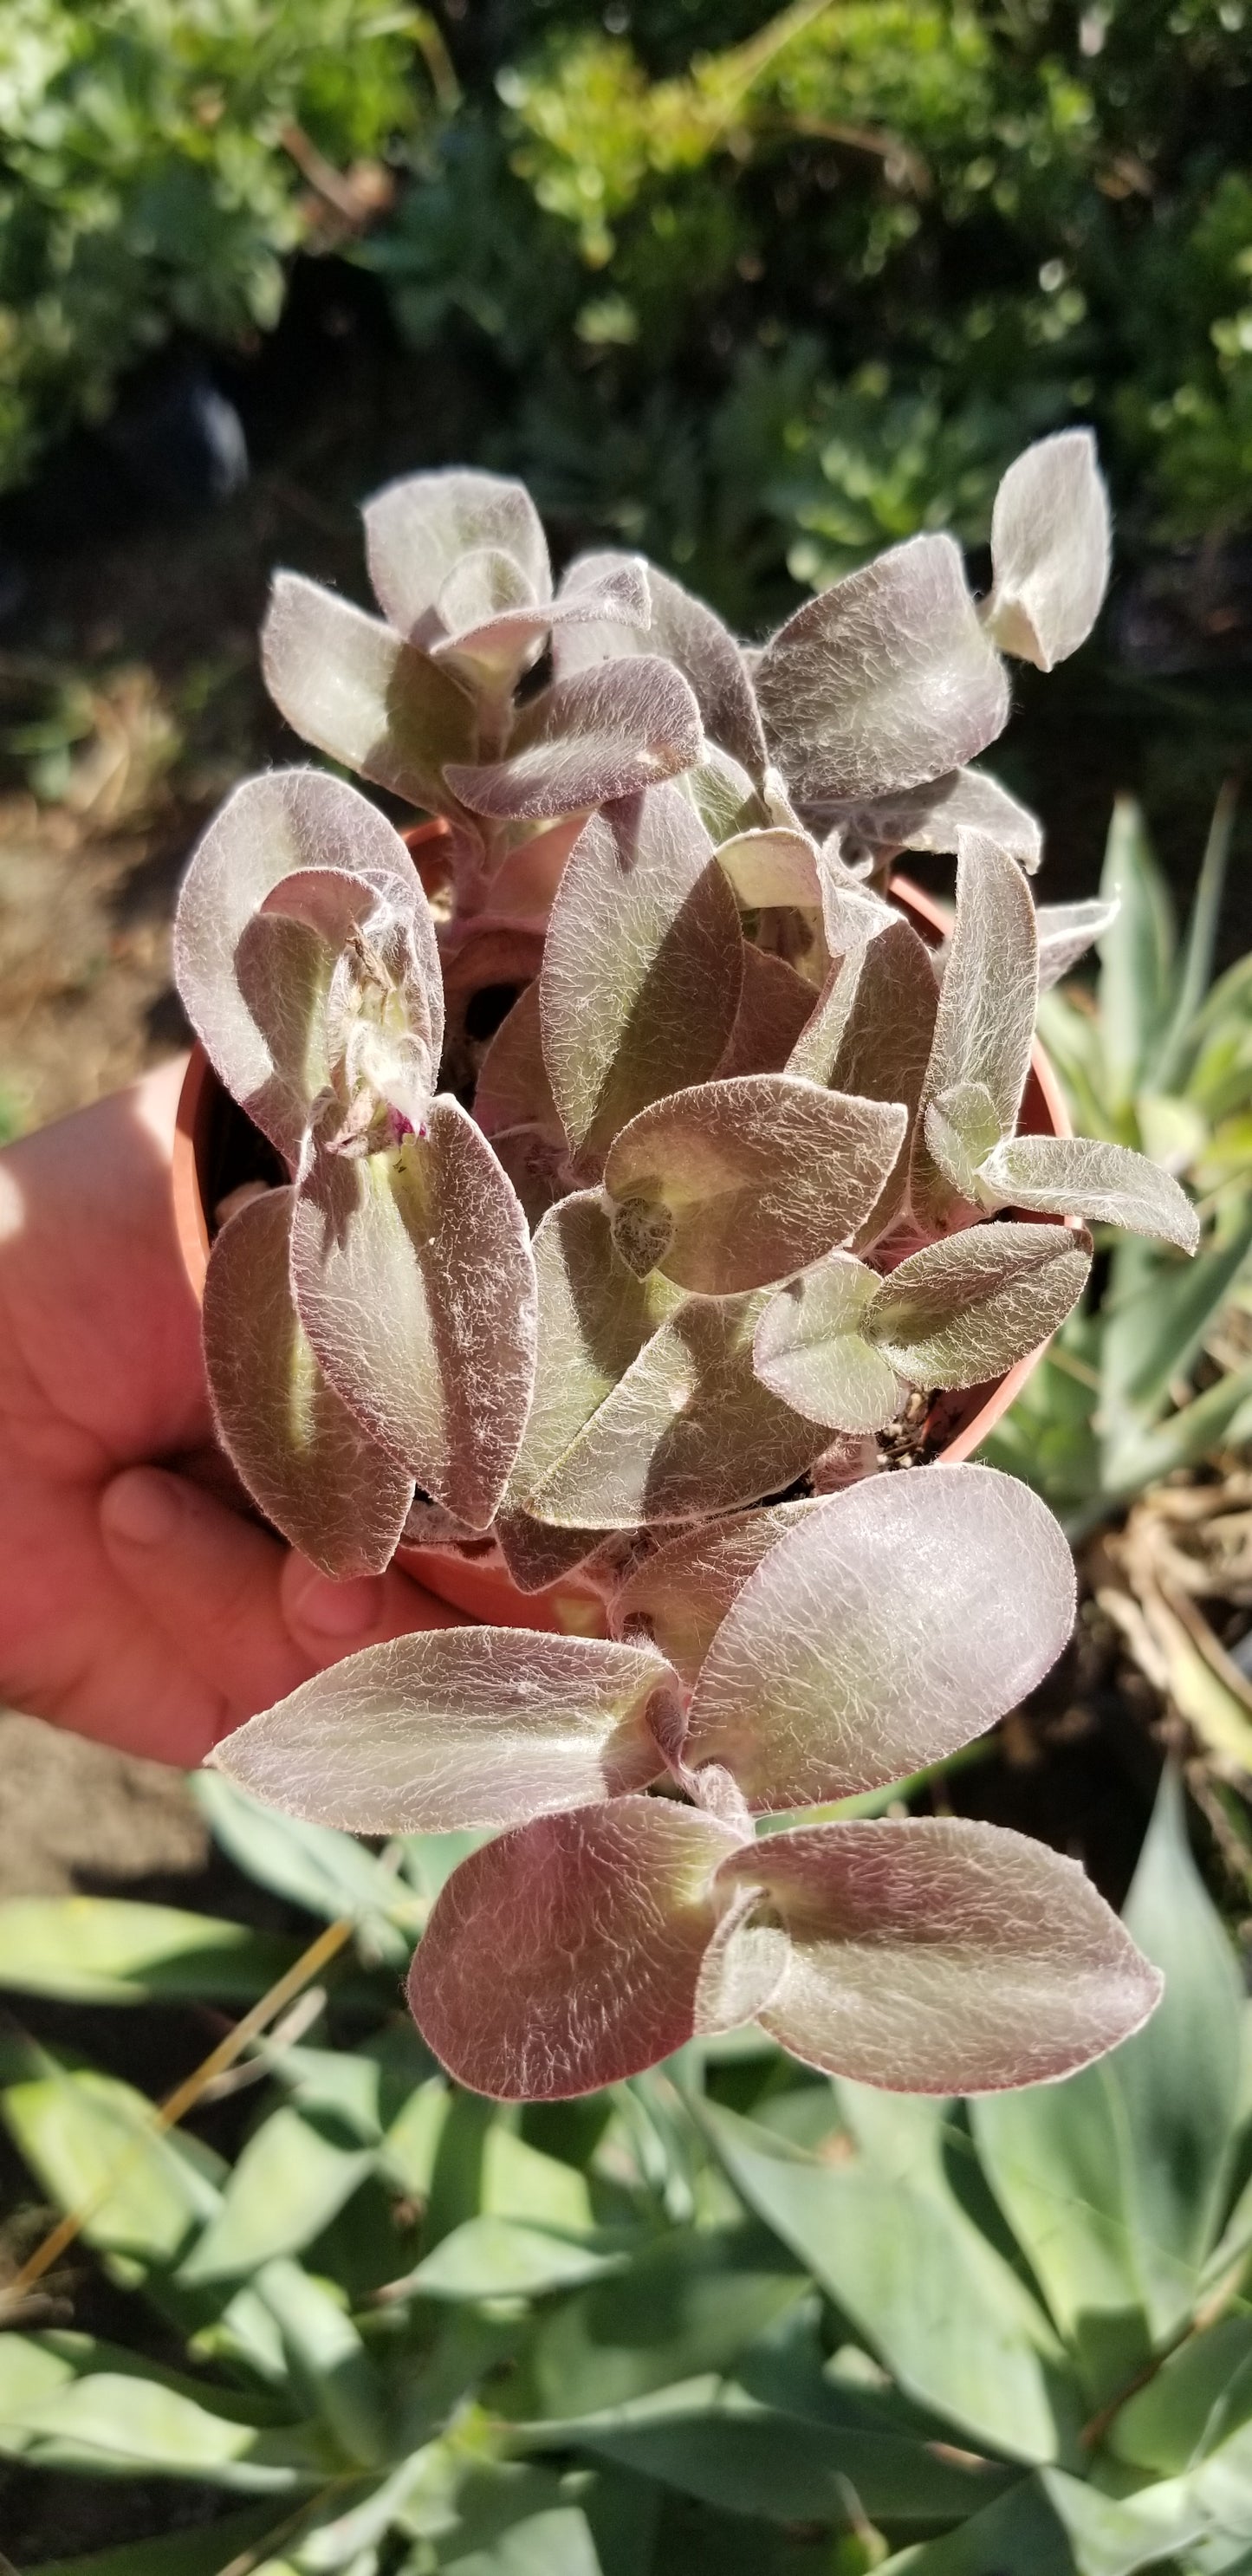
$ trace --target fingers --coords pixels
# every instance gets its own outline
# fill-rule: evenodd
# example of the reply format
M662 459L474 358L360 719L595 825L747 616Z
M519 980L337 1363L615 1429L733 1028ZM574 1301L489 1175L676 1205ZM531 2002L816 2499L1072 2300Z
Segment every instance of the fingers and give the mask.
M316 1659L301 1651L283 1616L281 1585L286 1550L278 1540L185 1479L153 1466L125 1470L105 1487L99 1503L99 1530L109 1562L139 1607L168 1639L172 1655L221 1695L228 1726L273 1703L307 1677Z
M282 1569L281 1588L284 1613L292 1640L319 1668L361 1648L416 1631L465 1624L461 1614L392 1567L383 1575L332 1582L300 1556L291 1553Z

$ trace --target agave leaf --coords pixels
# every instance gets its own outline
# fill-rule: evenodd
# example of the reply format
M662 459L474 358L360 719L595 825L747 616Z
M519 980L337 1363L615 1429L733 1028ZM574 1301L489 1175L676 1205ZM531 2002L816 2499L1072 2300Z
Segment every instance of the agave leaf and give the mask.
M543 1046L551 1085L572 1147L590 1156L603 1152L620 1126L656 1098L711 1076L730 1037L740 996L743 947L735 901L701 822L679 790L661 786L591 819L574 848L552 912L540 981Z
M195 849L184 876L174 931L175 972L181 997L221 1079L284 1153L295 1155L311 1099L326 1077L318 1033L319 1009L330 974L322 928L271 934L240 958L240 942L285 880L302 871L344 880L343 928L381 901L411 924L428 983L427 1008L438 1008L440 986L433 922L410 856L387 820L351 786L308 769L269 773L240 785L219 810Z
M536 1517L563 1527L630 1528L719 1512L787 1488L825 1445L821 1429L804 1421L753 1377L751 1336L768 1292L716 1300L687 1297L657 1331L527 1500Z
M693 1686L715 1632L740 1588L781 1536L817 1507L806 1500L731 1516L718 1524L700 1526L669 1541L630 1572L609 1601L608 1612L613 1634L627 1639L648 1637L673 1666L686 1686Z
M530 1127L555 1147L564 1148L564 1131L552 1094L543 1055L538 982L527 984L494 1034L479 1067L474 1094L474 1117L489 1138L520 1125Z
M871 1478L822 1504L779 1541L736 1597L704 1664L689 1713L686 1759L693 1768L713 1761L731 1770L753 1809L816 1804L896 1780L966 1743L1034 1687L1062 1649L1074 1621L1074 1573L1060 1528L1038 1496L1012 1478L984 1468L952 1465L913 1475Z
M1107 493L1097 465L1095 439L1088 429L1062 431L1031 446L1007 469L995 497L991 533L993 589L984 614L999 647L1045 671L1077 650L1092 630L1107 586L1110 566L1111 534Z
M676 666L694 690L708 740L738 762L757 786L763 778L767 755L761 723L742 652L716 614L669 576L650 564L644 566L652 611L646 648L615 623L558 630L554 637L554 665L561 676L632 650L654 649ZM561 596L609 583L627 558L608 551L577 558L562 581Z
M261 1510L286 1538L325 1573L339 1577L378 1572L391 1560L413 1497L413 1479L374 1441L339 1397L320 1366L296 1312L290 1281L290 1243L296 1192L284 1187L238 1209L217 1237L210 1255L204 1295L205 1358L219 1437Z
M805 1069L788 1062L814 1007L814 990L785 960L745 943L742 958L742 980L739 1004L729 1041L715 1072L719 1080L743 1075Z
M364 507L368 567L375 593L390 623L402 634L426 646L448 631L444 620L435 613L438 596L464 557L472 551L503 555L515 565L527 597L540 603L551 597L551 582L547 544L539 516L523 484L476 470L453 469L402 477L379 490Z
M1105 851L1099 896L1114 909L1099 944L1100 966L1096 996L1110 1107L1116 1112L1130 1107L1138 1091L1152 1080L1168 1029L1173 986L1176 933L1170 892L1149 841L1141 811L1130 797L1116 799Z
M472 761L477 744L474 700L448 671L385 625L300 575L277 574L261 639L263 672L270 695L294 730L325 753L411 803L441 810L450 800L443 782L446 763Z
M948 1817L831 1824L769 1834L727 1858L718 1881L759 1886L790 1939L788 1961L779 1990L760 2016L764 2028L803 2061L856 2081L912 2093L976 2093L1055 2079L1105 2053L1144 2023L1159 1997L1162 1982L1076 1863L1017 1833L966 1819Z
M1039 946L1039 992L1049 991L1067 974L1093 943L1108 933L1117 915L1118 903L1098 898L1036 908L1036 922Z
M958 861L956 918L940 991L931 1055L922 1094L925 1105L963 1086L980 1085L989 1096L1000 1136L1013 1135L1028 1073L1038 990L1038 947L1033 904L1020 870L995 844L979 834L962 834ZM936 1164L924 1123L916 1137L911 1187L917 1212L941 1218L951 1203L951 1187Z
M834 1090L903 1104L907 1134L914 1128L932 1050L939 993L930 952L908 922L893 917L837 959L817 1007L791 1054L787 1070L827 1084ZM900 1151L859 1231L857 1242L866 1245L890 1228L909 1191L911 1154Z
M739 1077L681 1091L646 1108L618 1133L605 1162L604 1185L614 1205L614 1239L624 1258L644 1275L654 1264L684 1288L718 1296L763 1286L801 1267L853 1233L873 1206L903 1142L908 1112L898 1104L851 1098L784 1073Z
M504 759L485 763L450 762L445 772L450 789L474 812L495 820L539 820L558 817L632 795L690 766L700 755L702 740L697 703L682 677L658 656L610 662L558 682L528 703L516 721Z
M736 1845L735 1834L710 1818L661 1799L632 1797L531 1824L501 1837L461 1863L437 1899L410 1973L409 2000L418 2027L449 2072L470 2089L504 2099L563 2099L621 2080L673 2052L695 2034L701 1972L722 1911L713 1887L717 1866Z
M897 546L797 610L765 648L756 668L756 689L772 754L801 806L871 800L939 778L982 750L1002 731L1009 710L1004 669L982 629L967 588L960 550L948 535L921 535Z
M876 1274L850 1255L836 1251L781 1288L762 1314L754 1338L754 1367L760 1381L807 1419L846 1432L873 1432L885 1426L899 1410L902 1392L894 1360L871 1347L867 1329L878 1281Z
M407 1636L362 1651L307 1682L218 1744L212 1762L241 1787L278 1810L355 1833L439 1832L505 1826L643 1789L665 1767L653 1724L671 1726L679 1705L675 1675L652 1648L481 1625Z
M1078 1216L1090 1223L1107 1223L1169 1242L1190 1255L1197 1249L1200 1228L1197 1211L1176 1180L1148 1158L1118 1144L1086 1138L1023 1136L1001 1142L978 1168L979 1190L985 1204Z
M1079 1299L1091 1267L1091 1240L1062 1226L1004 1224L973 1226L929 1245L900 1264L879 1284L862 1327L869 1341L899 1374L918 1387L953 1389L979 1385L997 1377L1052 1335Z
M960 831L971 829L987 834L1030 875L1037 869L1042 853L1042 832L1037 818L986 772L962 767L910 790L889 794L866 804L823 808L841 827L846 839L873 849L955 852Z
M356 1159L321 1154L298 1194L292 1234L292 1273L301 1319L326 1373L361 1422L417 1479L423 1490L475 1529L489 1525L520 1443L535 1369L535 1276L525 1219L516 1195L479 1130L452 1098L435 1101L425 1138L410 1136L398 1150Z

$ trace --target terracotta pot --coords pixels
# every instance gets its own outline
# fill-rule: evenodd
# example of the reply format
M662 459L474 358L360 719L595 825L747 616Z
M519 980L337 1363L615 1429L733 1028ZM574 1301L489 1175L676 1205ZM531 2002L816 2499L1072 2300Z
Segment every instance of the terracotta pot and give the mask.
M248 1177L279 1178L274 1153L223 1088L199 1044L190 1057L179 1103L173 1162L174 1223L188 1277L198 1299L202 1296L211 1239L209 1213L229 1189ZM524 1595L498 1567L428 1549L401 1548L396 1561L428 1590L478 1620L570 1633L592 1633L603 1626L598 1598L574 1577L540 1594ZM990 1384L936 1397L926 1424L929 1438L947 1464L968 1459L1005 1414L1038 1363L1045 1344ZM1042 1045L1036 1040L1019 1122L1019 1133L1070 1136L1072 1127L1060 1085ZM951 914L904 877L893 880L892 895L925 938L937 947L950 929Z

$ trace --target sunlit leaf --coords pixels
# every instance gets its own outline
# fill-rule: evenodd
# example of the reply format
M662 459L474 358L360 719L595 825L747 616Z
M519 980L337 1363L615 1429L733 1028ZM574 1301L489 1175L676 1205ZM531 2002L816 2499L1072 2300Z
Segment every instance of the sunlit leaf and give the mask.
M1197 1211L1175 1178L1147 1158L1119 1144L1083 1137L1021 1136L998 1144L977 1171L980 1192L985 1204L1078 1216L1090 1223L1107 1223L1168 1242L1187 1253L1196 1251L1200 1231Z
M873 1432L885 1426L899 1409L902 1392L894 1360L871 1347L866 1326L878 1283L876 1274L850 1255L834 1252L780 1289L762 1314L754 1337L754 1366L760 1381L809 1420L849 1432Z
M823 1433L778 1400L752 1373L752 1334L769 1292L715 1301L689 1297L657 1330L581 1431L528 1498L535 1516L567 1527L630 1528L722 1511L785 1489L806 1469L823 1445Z
M449 762L445 771L449 787L472 811L492 819L535 820L560 816L635 794L683 770L699 757L702 741L698 708L684 680L669 664L651 655L602 664L553 685L521 710L502 759L487 763Z
M370 1435L338 1394L319 1363L296 1308L289 1271L296 1193L286 1188L270 1191L236 1211L213 1243L204 1290L205 1360L219 1437L267 1519L328 1575L347 1576L379 1571L390 1562L415 1492L412 1477Z
M999 485L993 508L991 542L994 581L986 612L990 629L1001 648L1047 671L1079 648L1093 627L1109 578L1111 543L1108 499L1097 463L1094 436L1089 430L1076 428L1039 441L1014 460Z
M815 1005L814 989L783 959L746 943L743 950L740 1000L730 1037L716 1070L718 1080L745 1074L803 1070L788 1062Z
M1094 942L1110 930L1118 909L1115 901L1092 899L1070 903L1036 907L1036 920L1039 944L1039 990L1047 991L1068 974Z
M760 720L742 652L714 612L650 563L645 568L652 616L645 638L624 633L619 624L559 630L554 639L554 662L559 674L580 669L630 650L648 650L662 654L682 673L694 691L708 740L733 757L758 784L765 768L766 750ZM604 551L577 558L561 584L562 599L572 588L602 584L630 558Z
M563 1199L542 1221L533 1242L538 1294L537 1359L533 1398L509 1487L509 1500L525 1503L619 1382L667 1314L681 1305L680 1293L657 1274L641 1281L614 1250L609 1217L599 1192L581 1192Z
M1037 819L985 771L961 768L909 790L889 794L865 804L823 807L840 822L848 839L871 849L955 852L960 831L970 829L985 833L1030 874L1037 870L1042 852L1042 831Z
M822 865L816 845L807 834L785 827L773 826L743 831L719 844L718 859L743 909L750 910L781 905L817 910L822 904Z
M900 1778L967 1742L1032 1689L1061 1651L1074 1621L1074 1568L1058 1525L1037 1496L1013 1478L982 1468L954 1465L907 1476L873 1477L826 1502L781 1539L738 1594L712 1644L691 1703L686 1755L693 1768L710 1761L729 1767L753 1807L766 1809L817 1803Z
M249 2140L227 2180L220 2207L182 2265L179 2278L188 2284L252 2275L260 2265L276 2257L298 2253L321 2233L370 2172L373 2160L370 2150L341 2144L291 2106L283 2105L266 2119Z
M196 2228L212 2218L220 2197L213 2175L222 2171L218 2161L184 2139L154 2135L151 2103L133 2087L92 2067L71 2064L43 2049L17 2041L15 2061L3 2069L2 2111L8 2133L54 2206L67 2213L82 2213L86 2242L163 2268L173 2262Z
M816 1506L800 1501L736 1515L674 1538L634 1568L611 1598L608 1611L615 1636L649 1636L688 1686L693 1685L715 1633L737 1593L778 1539Z
M1157 2002L1161 1981L1076 1863L1017 1833L963 1818L944 1817L825 1825L764 1836L724 1862L719 1878L758 1886L789 1937L789 1958L780 1988L759 2016L773 2037L803 2060L857 2081L914 2093L973 2093L1055 2079L1103 2054L1140 2026Z
M213 1765L267 1804L356 1833L436 1832L513 1824L645 1788L663 1766L649 1711L661 1727L677 1704L674 1677L661 1656L647 1648L482 1625L404 1637L361 1651L311 1679L217 1745Z
M476 717L472 698L457 680L424 652L344 600L296 574L277 574L262 635L262 662L267 689L293 729L320 750L411 803L438 808L449 801L442 779L446 763L472 761L476 746Z
M461 2084L503 2099L562 2099L620 2080L671 2053L695 2033L700 1974L720 1917L713 1876L737 1838L714 1820L661 1799L633 1797L527 1826L499 1838L461 1864L438 1899L416 1955L408 1989L415 2020L432 2049Z
M1033 903L1019 868L992 841L974 833L961 835L958 863L956 917L940 990L933 1044L923 1091L924 1103L937 1102L960 1086L981 1086L988 1096L1001 1137L1013 1135L1028 1073L1038 991L1037 938ZM939 1215L951 1201L951 1187L936 1167L924 1129L916 1139L912 1185L915 1206Z
M389 621L400 633L428 646L448 631L445 620L434 613L440 592L466 554L472 551L494 552L513 561L530 597L540 602L550 597L551 585L546 537L535 507L522 483L471 469L449 469L403 477L383 487L364 506L368 563L374 590Z
M683 1288L719 1296L762 1286L802 1266L853 1234L873 1206L903 1141L908 1116L903 1106L852 1097L783 1073L737 1077L676 1093L649 1106L618 1133L605 1162L604 1185L615 1206L614 1239L630 1266L645 1274L655 1264Z
M793 1050L788 1069L840 1091L903 1104L910 1132L914 1125L931 1056L939 991L929 951L911 925L898 917L878 926L871 916L857 922L851 904L842 907L850 926L866 929L837 959L817 1007ZM900 1151L859 1232L858 1241L865 1245L889 1228L908 1196L910 1154Z
M804 805L872 799L940 777L976 755L1002 731L1009 710L1005 670L983 632L966 584L960 551L950 536L921 535L890 550L797 610L768 644L756 668L756 687L770 747L793 795Z
M424 1139L414 1136L393 1152L356 1159L321 1155L298 1197L292 1229L292 1273L301 1319L325 1370L354 1413L429 1494L474 1528L487 1526L503 1491L523 1430L534 1373L535 1325L534 1270L524 1213L488 1144L454 1099L436 1100Z
M902 1376L918 1387L955 1389L991 1381L1051 1336L1081 1295L1091 1264L1090 1239L1060 1226L998 1224L969 1227L920 1250L895 1268L878 1287L865 1323L866 1338Z
M743 945L735 901L700 819L678 790L662 786L593 818L575 846L553 908L540 983L543 1046L550 1080L572 1147L587 1154L602 1153L621 1124L652 1101L713 1074L731 1034L740 995Z
M253 2000L292 1965L297 1947L284 1935L254 1931L240 1923L145 1901L75 1894L9 1898L0 1907L0 1988L75 2002L126 2004L158 1998Z
M1149 840L1141 810L1131 797L1119 796L1115 803L1106 844L1099 895L1113 910L1099 941L1100 968L1096 991L1102 1056L1114 1107L1128 1108L1139 1090L1150 1082L1163 1048L1172 1006L1176 931L1170 891Z

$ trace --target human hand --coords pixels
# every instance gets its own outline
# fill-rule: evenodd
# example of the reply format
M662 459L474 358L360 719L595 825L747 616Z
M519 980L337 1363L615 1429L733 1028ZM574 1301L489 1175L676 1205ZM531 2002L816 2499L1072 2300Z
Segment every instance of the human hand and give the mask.
M181 1765L195 1765L222 1734L346 1652L411 1629L454 1624L457 1615L398 1572L333 1584L266 1530L218 1497L229 1488L213 1440L196 1305L176 1246L170 1175L181 1062L0 1152L0 1701L127 1750Z

